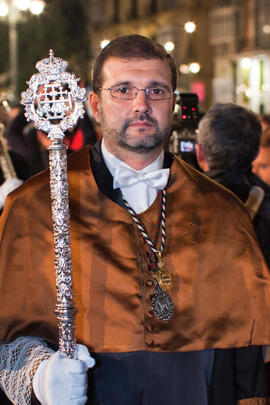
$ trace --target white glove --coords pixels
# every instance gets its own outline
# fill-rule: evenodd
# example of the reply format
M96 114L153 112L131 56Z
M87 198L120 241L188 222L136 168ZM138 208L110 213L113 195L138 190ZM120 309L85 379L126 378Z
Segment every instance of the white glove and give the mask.
M35 395L42 405L84 405L87 400L87 370L95 365L95 361L90 355L86 346L77 344L77 359L68 359L59 351L52 354L50 358L41 362L34 376L33 383L33 387Z
M23 181L15 177L11 177L13 178L8 178L8 179L4 181L0 187L0 209L2 209L4 205L7 195L18 187L23 183Z

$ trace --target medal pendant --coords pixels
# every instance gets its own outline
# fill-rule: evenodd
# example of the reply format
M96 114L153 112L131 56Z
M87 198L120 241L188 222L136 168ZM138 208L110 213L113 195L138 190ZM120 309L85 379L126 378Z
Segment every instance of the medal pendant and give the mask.
M169 291L171 290L173 286L172 277L170 273L166 270L164 262L163 262L160 257L157 264L157 272L156 270L155 276L160 287L163 291Z
M163 291L160 287L157 282L156 283L153 294L152 301L152 308L157 317L162 320L166 322L170 320L173 317L174 313L174 305L170 297L167 292Z

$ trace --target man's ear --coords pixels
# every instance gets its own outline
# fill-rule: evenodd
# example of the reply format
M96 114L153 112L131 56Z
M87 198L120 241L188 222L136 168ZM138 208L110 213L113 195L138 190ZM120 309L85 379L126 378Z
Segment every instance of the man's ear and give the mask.
M206 156L203 148L201 144L198 143L196 146L196 153L197 161L199 165L203 171L208 171L209 169L209 168Z
M100 123L100 99L98 95L94 92L92 90L89 95L89 102L92 112L97 123Z

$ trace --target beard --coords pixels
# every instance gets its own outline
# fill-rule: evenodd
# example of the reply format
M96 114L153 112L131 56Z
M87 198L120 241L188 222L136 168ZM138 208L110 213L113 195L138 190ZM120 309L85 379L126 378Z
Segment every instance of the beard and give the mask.
M101 112L101 127L103 135L105 135L111 143L117 145L126 150L132 151L137 153L142 154L148 153L154 150L165 142L169 135L170 131L170 126L169 126L162 130L160 128L157 121L146 113L141 114L136 116L132 119L127 119L121 129L110 128L107 124L105 116L102 110ZM154 126L155 130L152 134L147 134L143 135L145 128L139 128L140 136L132 135L128 133L128 128L135 122L145 122L149 123Z

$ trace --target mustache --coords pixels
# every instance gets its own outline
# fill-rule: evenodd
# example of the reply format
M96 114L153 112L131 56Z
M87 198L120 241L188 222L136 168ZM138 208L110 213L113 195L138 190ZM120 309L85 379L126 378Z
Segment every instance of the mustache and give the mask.
M148 113L141 113L143 114L136 115L134 118L126 120L124 127L124 131L125 130L132 124L136 122L136 123L141 121L142 122L147 122L152 124L156 127L158 127L158 121L148 115Z

